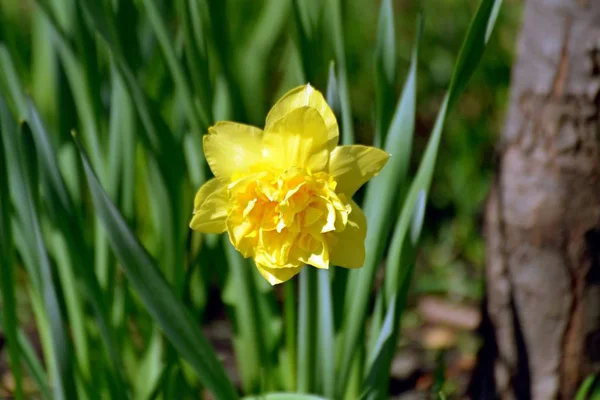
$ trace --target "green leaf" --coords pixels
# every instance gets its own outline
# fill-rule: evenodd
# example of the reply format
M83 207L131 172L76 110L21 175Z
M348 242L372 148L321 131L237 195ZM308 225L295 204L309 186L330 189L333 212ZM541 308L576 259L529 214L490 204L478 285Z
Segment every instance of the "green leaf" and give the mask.
M450 105L450 99L457 99L462 92L485 48L485 43L478 40L485 32L489 23L493 23L495 17L492 12L494 0L483 0L474 18L466 37L454 71L454 77L440 110L424 155L408 193L394 231L386 263L386 276L384 286L384 302L386 307L392 307L396 308L397 318L394 325L393 337L396 341L399 330L401 312L404 308L414 265L417 248L423 223L427 198L435 166L441 136ZM391 354L387 360L387 372L392 359Z
M342 22L341 7L341 0L328 0L329 12L328 20L331 31L331 37L333 41L333 45L337 66L337 74L339 86L339 91L342 115L342 121L341 125L342 131L341 144L348 145L354 143L354 131L350 97L348 80L346 68L345 53Z
M43 399L49 400L53 399L52 394L48 386L48 378L41 362L37 355L36 351L31 344L27 336L18 328L17 333L18 352L24 362L28 372L35 382ZM5 327L3 312L0 316L0 326Z
M364 208L368 223L366 242L366 260L363 268L351 274L348 292L354 294L347 297L345 305L344 331L345 335L338 380L338 390L344 390L345 382L350 371L351 361L363 329L375 274L380 263L394 220L389 216L395 214L396 206L406 181L410 159L415 122L416 102L416 76L420 35L422 24L419 18L417 39L414 45L411 64L402 93L400 97L384 148L391 156L383 170L368 184L364 202Z
M376 111L376 121L375 145L378 146L385 142L385 138L390 121L393 113L394 89L396 78L396 50L395 39L394 12L391 0L382 0L380 6L375 56L376 78L376 101L375 105Z
M185 53L190 77L193 84L193 91L199 98L199 104L200 112L206 114L205 118L207 123L213 123L213 84L210 77L207 37L206 36L208 22L205 20L206 10L200 10L204 3L196 1L184 0L177 1L177 11L182 22L182 26L185 43Z
M442 132L449 107L450 99L457 99L462 92L482 55L489 37L485 37L485 32L491 30L490 25L494 23L497 12L495 3L502 0L483 0L472 22L465 39L455 67L449 91L441 107L430 139L414 180L411 185L395 228L386 264L386 278L384 282L385 308L390 307L392 299L399 304L395 305L397 312L405 301L417 246L422 227L425 206L434 168ZM369 256L369 250L373 251L372 247L367 247L367 257L365 268L356 275L358 280L362 275L366 275L365 279L359 279L360 284L350 285L349 291L356 294L346 310L345 316L350 315L350 309L353 316L346 334L344 351L341 366L341 378L338 382L338 390L343 393L348 367L361 332L361 324L365 316L369 293L377 265L369 262L371 257L377 259L377 254ZM386 198L380 192L380 198ZM367 246L371 243L367 237ZM360 320L358 324L352 320ZM357 319L357 314L363 317ZM397 335L397 328L393 335ZM360 290L355 290L358 286Z
M244 397L243 400L328 400L327 398L311 395L292 393L272 393L256 396Z
M2 195L0 198L0 282L2 305L2 315L3 319L2 328L8 345L8 349L11 372L15 382L15 398L18 400L23 399L21 359L17 334L17 312L15 288L16 288L15 277L14 250L11 220L11 209L8 195ZM4 143L0 136L0 193L6 194L10 193ZM0 119L4 117L0 115Z
M240 369L243 384L244 392L249 393L259 393L261 388L261 378L269 375L269 359L265 347L267 339L267 333L264 329L266 325L262 318L258 305L258 291L254 283L253 272L254 266L251 266L231 244L228 238L223 238L229 271L224 292L229 294L223 297L234 309L233 318L236 329L235 345L236 349L236 356Z
M317 332L317 305L315 293L317 292L317 278L315 268L308 266L303 268L299 275L299 311L298 334L298 382L297 391L303 393L312 393L315 389L315 380L316 376L315 365L317 361L317 340L316 336Z
M27 238L24 247L30 256L24 259L30 264L28 269L35 275L31 277L35 285L35 289L43 303L43 309L50 324L48 341L52 354L50 362L55 373L53 385L55 399L71 399L75 394L74 374L72 366L71 351L68 340L69 336L61 310L59 298L54 281L50 262L42 236L39 218L36 208L36 193L32 190L37 187L38 182L31 182L32 175L24 158L24 150L22 144L18 142L19 136L14 121L10 115L4 99L0 96L0 117L2 125L2 138L9 161L11 196L14 205L22 225L22 229Z
M289 390L295 390L297 386L297 367L298 363L297 358L297 341L298 323L296 303L297 302L296 285L296 280L289 280L284 285L284 308L285 330L286 359L288 367L287 371L288 377L287 381Z
M328 104L336 116L341 115L341 108L339 91L339 87L336 76L335 66L335 62L331 61L329 65L328 79L327 83L326 98Z
M369 358L363 393L361 395L361 400L365 400L385 398L387 394L388 387L386 378L388 374L385 368L388 368L387 361L389 354L394 354L396 346L395 336L393 335L394 329L394 322L396 318L396 313L395 302L392 302L388 309L373 351Z
M405 242L409 247L416 247L421 232L425 205L432 179L440 141L444 125L452 100L456 100L463 91L484 51L487 42L486 31L490 30L490 24L494 24L497 13L497 4L502 0L483 0L480 5L468 31L456 63L450 88L441 107L424 155L408 194L395 229L386 266L385 297L388 305L393 294L397 293L401 283L400 278L402 269L406 269L414 261L411 257L402 254ZM410 228L410 241L405 241L405 237Z
M4 44L0 43L0 72L0 83L2 83L1 87L4 91L6 97L4 99L8 104L13 112L14 113L23 116L27 115L27 107L24 95L20 85L20 81L9 52Z
M201 112L197 115L192 95L187 78L176 55L173 41L168 35L165 23L154 0L142 0L142 3L147 13L149 21L156 35L159 44L172 77L174 81L190 127L193 135L199 135L208 130L210 110L208 104L201 104L199 108Z
M465 39L463 42L454 70L449 90L449 106L452 108L456 100L460 97L477 66L484 52L494 27L503 0L482 0L476 14L471 23Z
M114 378L118 387L123 387L122 364L114 335L110 328L109 315L109 310L104 300L104 296L93 270L89 268L92 257L89 247L85 241L85 236L82 229L83 225L68 191L58 166L58 161L48 133L34 104L29 99L28 106L28 119L42 173L40 177L46 193L52 222L61 232L67 242L70 264L74 267L72 272L82 281L86 297L91 303L100 332L101 337L113 367Z
M318 348L319 354L317 358L321 360L317 363L320 377L322 381L324 395L329 398L333 398L335 391L335 337L334 322L330 276L330 270L319 269L317 272L318 286L318 315L319 319L318 330Z
M107 234L111 247L115 253L130 283L153 318L159 325L176 350L192 365L205 386L219 399L234 399L239 398L216 355L197 324L179 300L158 269L155 262L131 231L119 211L110 200L100 184L79 142L76 140L80 153L97 216L99 217Z
M576 395L575 400L595 400L600 399L600 375L593 376L593 375L586 378L579 388Z

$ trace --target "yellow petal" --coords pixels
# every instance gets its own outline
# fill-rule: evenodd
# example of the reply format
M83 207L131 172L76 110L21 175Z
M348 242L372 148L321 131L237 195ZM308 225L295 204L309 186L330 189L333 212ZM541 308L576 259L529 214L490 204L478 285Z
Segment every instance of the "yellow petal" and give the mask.
M303 266L292 268L269 268L257 263L256 264L257 268L261 274L271 285L275 285L286 281L290 279L299 273L303 267Z
M200 188L197 193L194 200L194 211L198 210L204 202L209 195L219 190L223 184L219 179L213 178L204 183Z
M353 201L351 201L352 210L349 216L348 223L342 232L331 233L335 239L330 247L330 264L348 268L359 268L363 266L365 257L365 247L364 242L366 237L367 227L367 223L365 215L358 205Z
M227 193L226 187L218 182L215 178L205 183L199 190L195 198L194 211L194 215L190 223L190 228L197 231L205 233L223 233L226 229L226 220L228 212L228 205L229 201Z
M261 150L261 143L262 131L256 127L225 121L216 123L213 127L209 128L209 133L203 137L203 142L205 157L212 171L216 177L229 180L235 172L244 172L252 165L258 163L262 159Z
M352 145L348 146L338 146L331 152L329 166L329 173L337 183L336 192L345 194L350 197L365 183L370 179L378 174L384 166L389 158L389 154L382 150L374 147L359 145Z
M337 146L339 139L339 131L337 121L333 112L320 92L309 85L302 85L291 90L280 99L272 108L267 116L265 130L269 130L273 126L275 122L283 117L298 107L308 106L315 109L320 115L324 121L328 132L328 147L330 151Z
M275 122L264 134L263 138L264 154L272 164L284 169L296 167L308 168L314 172L320 171L326 168L329 156L329 151L327 147L327 130L323 119L315 109L308 107L301 107L293 110Z

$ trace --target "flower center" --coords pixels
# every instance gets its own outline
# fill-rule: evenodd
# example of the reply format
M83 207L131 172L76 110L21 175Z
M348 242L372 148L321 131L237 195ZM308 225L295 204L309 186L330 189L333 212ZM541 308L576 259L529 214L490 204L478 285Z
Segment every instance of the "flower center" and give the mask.
M227 222L228 233L233 244L245 257L254 257L256 262L271 268L296 267L306 263L325 268L329 265L328 245L333 238L327 233L343 231L346 226L351 207L344 195L335 193L336 183L326 172L312 173L304 168L294 168L278 173L260 168L247 174L236 176L228 188L231 207L229 211Z

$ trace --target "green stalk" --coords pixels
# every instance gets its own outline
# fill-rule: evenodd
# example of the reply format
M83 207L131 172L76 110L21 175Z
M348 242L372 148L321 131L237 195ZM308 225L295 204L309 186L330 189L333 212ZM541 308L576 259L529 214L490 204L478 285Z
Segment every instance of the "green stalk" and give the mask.
M320 362L317 363L323 386L323 394L328 398L333 398L335 394L335 354L334 331L334 321L331 291L330 270L324 270L320 269L317 271L318 277L318 312L319 320L318 339L319 345L318 349Z
M300 273L299 279L300 283L299 298L300 298L299 311L298 334L298 382L297 391L301 393L312 393L315 388L315 368L317 349L316 331L317 329L317 312L316 308L317 304L317 277L315 268L307 265Z
M245 393L258 393L261 389L261 376L269 377L269 360L264 346L267 340L265 327L258 307L257 292L253 279L251 266L229 242L228 238L224 236L223 240L227 262L229 266L229 274L224 295L228 303L233 305L234 320L237 332L235 340L237 357L240 368Z
M296 389L297 381L297 323L296 300L297 300L295 280L289 280L284 285L284 314L285 320L286 346L289 378L288 381L288 390L292 391Z

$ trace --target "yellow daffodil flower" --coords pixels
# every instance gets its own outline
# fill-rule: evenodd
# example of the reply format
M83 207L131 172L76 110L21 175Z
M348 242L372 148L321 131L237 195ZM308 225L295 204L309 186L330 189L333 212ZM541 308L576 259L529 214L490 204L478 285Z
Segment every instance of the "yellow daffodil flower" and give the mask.
M265 130L233 122L217 122L202 139L206 159L215 177L204 184L197 193L194 203L194 214L189 227L203 233L220 233L227 231L232 244L246 258L253 258L262 276L273 285L286 281L298 273L305 264L326 269L331 265L353 268L363 267L365 255L366 217L351 197L366 181L379 173L389 158L388 154L377 148L359 145L337 146L339 134L336 118L320 92L307 85L290 90L267 114Z

